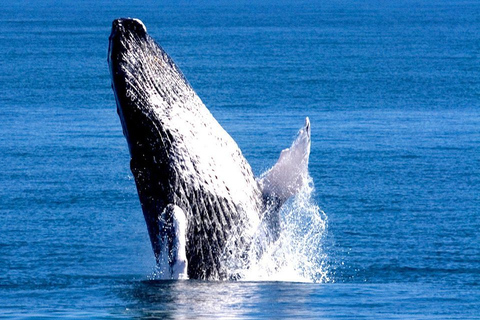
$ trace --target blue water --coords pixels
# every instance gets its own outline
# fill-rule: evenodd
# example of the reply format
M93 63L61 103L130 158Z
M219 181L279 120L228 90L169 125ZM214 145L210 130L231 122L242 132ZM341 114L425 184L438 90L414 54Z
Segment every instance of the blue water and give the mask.
M476 1L344 1L329 1L256 4L220 2L203 3L140 1L130 4L119 1L21 1L3 2L0 12L0 149L2 168L0 175L0 317L147 318L355 318L480 319L480 4ZM216 118L237 141L257 175L274 163L281 149L288 147L306 115L312 122L312 148L309 170L315 184L314 198L329 220L321 249L329 275L327 283L251 282L149 281L154 261L129 165L128 151L116 112L106 60L111 21L121 15L142 18L152 36L170 53Z

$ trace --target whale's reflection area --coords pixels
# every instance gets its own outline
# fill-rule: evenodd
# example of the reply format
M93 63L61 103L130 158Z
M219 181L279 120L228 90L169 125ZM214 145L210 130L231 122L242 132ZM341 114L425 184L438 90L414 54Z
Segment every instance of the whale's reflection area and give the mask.
M314 292L313 284L281 282L213 282L194 280L177 280L167 281L163 280L155 281L132 282L130 293L124 292L127 303L125 312L127 316L145 319L166 319L231 318L256 318L266 314L274 314L292 317L302 316L302 308L292 308L292 301L302 306Z

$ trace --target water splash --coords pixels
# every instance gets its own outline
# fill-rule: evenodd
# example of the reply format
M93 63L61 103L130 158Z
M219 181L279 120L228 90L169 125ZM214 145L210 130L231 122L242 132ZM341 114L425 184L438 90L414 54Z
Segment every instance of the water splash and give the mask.
M281 223L281 229L279 237L274 242L266 229L262 229L258 232L249 249L247 254L243 255L243 259L226 261L227 271L231 279L239 279L243 281L279 281L324 283L332 281L327 256L324 250L324 243L327 231L327 224L328 220L326 215L315 202L312 197L314 189L312 177L307 176L304 185L298 194L283 205L280 211ZM156 266L149 280L171 279L168 272L168 260ZM229 247L230 250L240 250L240 248ZM163 255L166 259L167 254Z
M284 281L307 282L331 282L326 253L323 250L323 244L327 230L327 216L315 203L312 197L314 186L311 177L307 176L303 187L297 195L285 203L280 210L281 224L281 230L278 239L271 241L272 237L263 228L256 236L247 256L248 260L241 263L243 267L238 268L238 264L230 264L231 269L230 274L237 274L240 279L246 281Z

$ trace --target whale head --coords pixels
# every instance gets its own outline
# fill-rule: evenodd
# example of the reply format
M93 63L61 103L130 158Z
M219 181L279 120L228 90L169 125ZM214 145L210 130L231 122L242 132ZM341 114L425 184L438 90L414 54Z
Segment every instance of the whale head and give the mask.
M142 22L137 19L124 18L114 20L112 24L112 30L109 41L108 61L112 78L112 86L117 103L117 112L120 118L124 134L127 140L131 154L148 153L152 146L159 142L156 136L162 124L159 120L158 114L167 113L170 108L176 107L181 108L182 103L175 104L171 101L176 99L175 88L169 83L183 82L183 86L189 87L183 75L170 58L155 42L147 33L146 28Z

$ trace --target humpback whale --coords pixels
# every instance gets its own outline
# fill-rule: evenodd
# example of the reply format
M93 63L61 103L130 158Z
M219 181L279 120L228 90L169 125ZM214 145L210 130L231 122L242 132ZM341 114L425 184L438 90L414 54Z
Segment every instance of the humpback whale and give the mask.
M272 242L279 237L280 227L278 210L284 202L301 188L307 170L310 151L310 125L308 117L291 147L282 151L278 161L272 168L256 179L251 168L236 143L215 119L203 103L169 55L150 37L143 23L139 19L124 18L113 20L109 42L108 61L118 113L131 158L130 163L153 251L158 265L167 265L165 278L180 279L185 278L219 280L236 278L235 268L248 267L248 258L260 229L265 231Z

